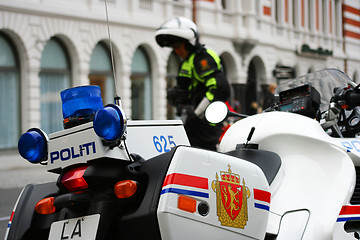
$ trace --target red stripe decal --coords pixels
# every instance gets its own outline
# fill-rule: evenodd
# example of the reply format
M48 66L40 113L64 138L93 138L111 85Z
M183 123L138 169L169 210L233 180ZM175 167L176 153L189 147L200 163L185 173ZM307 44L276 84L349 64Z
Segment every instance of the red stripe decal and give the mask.
M262 201L269 203L270 203L271 195L271 193L269 192L258 189L255 189L254 187L254 199Z
M345 215L356 214L360 214L360 206L354 206L346 205L348 206L343 206L341 210L339 215Z
M14 211L13 211L9 220L10 221L12 221L14 215Z
M167 175L164 181L163 187L167 185L174 184L187 186L205 189L208 189L208 179L206 178L188 175L184 174L177 173L174 173Z

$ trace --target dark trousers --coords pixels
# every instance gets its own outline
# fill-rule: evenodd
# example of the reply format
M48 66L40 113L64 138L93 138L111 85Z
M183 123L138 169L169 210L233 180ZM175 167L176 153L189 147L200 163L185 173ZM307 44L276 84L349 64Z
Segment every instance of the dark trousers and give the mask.
M213 126L208 123L204 120L200 119L196 117L191 117L193 118L188 118L185 124L184 125L185 130L189 139L191 146L197 147L210 150L216 151L216 146L219 140L219 138L222 132L222 129L220 125Z

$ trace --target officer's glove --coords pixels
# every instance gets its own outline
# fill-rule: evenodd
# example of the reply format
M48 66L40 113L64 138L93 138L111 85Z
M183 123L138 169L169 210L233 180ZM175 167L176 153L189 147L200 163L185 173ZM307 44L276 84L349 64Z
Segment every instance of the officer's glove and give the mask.
M167 91L167 99L169 100L170 104L176 107L179 105L184 104L187 102L187 98L188 94L187 91L177 86L175 86L175 87Z

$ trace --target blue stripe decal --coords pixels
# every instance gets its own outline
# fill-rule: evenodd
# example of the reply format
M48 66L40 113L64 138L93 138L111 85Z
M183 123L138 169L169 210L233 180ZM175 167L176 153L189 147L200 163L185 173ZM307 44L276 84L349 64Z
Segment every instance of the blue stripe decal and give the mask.
M340 217L342 218L338 218L337 221L338 222L344 222L352 220L360 220L360 217Z
M255 203L255 207L258 208L269 211L270 207L269 206L257 203Z
M167 193L174 193L188 195L200 197L209 198L209 194L207 193L200 192L196 191L186 190L175 188L166 188L161 191L161 195Z

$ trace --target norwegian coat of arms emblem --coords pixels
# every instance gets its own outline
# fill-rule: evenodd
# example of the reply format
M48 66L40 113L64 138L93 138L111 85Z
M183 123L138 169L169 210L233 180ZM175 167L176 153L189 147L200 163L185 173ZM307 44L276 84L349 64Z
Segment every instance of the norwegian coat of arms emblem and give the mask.
M216 195L217 215L221 225L226 226L244 229L248 219L247 199L250 197L250 193L249 188L245 186L245 181L243 178L241 186L241 179L239 174L232 173L230 164L228 167L228 172L220 171L220 180L217 172L216 174L216 179L212 183L212 188Z

